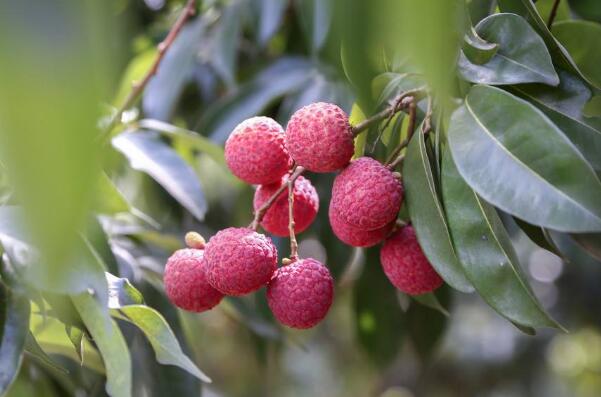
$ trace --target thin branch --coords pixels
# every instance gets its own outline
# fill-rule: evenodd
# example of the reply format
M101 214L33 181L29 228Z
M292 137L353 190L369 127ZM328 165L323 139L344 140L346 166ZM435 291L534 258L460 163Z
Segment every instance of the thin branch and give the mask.
M298 259L298 244L296 239L295 230L295 224L293 211L294 201L294 182L290 177L287 182L288 189L289 219L289 227L290 245L290 261L293 262Z
M255 211L253 220L249 226L250 229L257 230L260 223L264 216L266 212L273 204L287 187L287 184L282 184L274 193L260 208ZM294 182L305 170L305 168L300 166L296 166L292 173L289 177L289 181Z
M391 168L391 169L395 167L390 165L396 162L396 160L403 148L407 146L413 134L415 128L416 114L416 106L415 101L412 96L412 99L409 104L409 120L407 136L394 150L384 164Z
M431 120L433 111L433 105L432 96L428 97L427 108L426 114L421 129L423 134L426 134L430 132L432 128Z
M552 6L549 17L547 23L548 30L549 29L551 29L551 27L556 16L559 4L561 0L555 0Z
M391 163L387 165L387 168L391 169L391 170L395 168L398 165L402 163L405 157L405 153L401 154L393 161Z
M144 76L141 81L132 83L132 89L110 120L106 127L102 130L102 135L108 135L120 122L123 113L134 104L134 103L142 93L151 79L157 72L160 64L166 53L173 43L188 19L195 14L196 6L196 0L188 0L188 1L181 13L163 41L157 46L158 52L156 57L150 68Z

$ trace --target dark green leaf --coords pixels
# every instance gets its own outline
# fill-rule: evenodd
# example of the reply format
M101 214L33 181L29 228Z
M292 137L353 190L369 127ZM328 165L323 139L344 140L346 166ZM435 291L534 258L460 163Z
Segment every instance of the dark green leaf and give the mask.
M330 27L331 11L330 1L314 0L295 0L295 4L297 7L301 24L308 42L311 53L316 53L320 50L324 43Z
M0 333L1 337L0 342L0 395L4 395L14 380L20 368L27 334L29 329L30 303L25 295L15 290L10 290L0 281Z
M443 197L448 217L449 226L454 245L467 277L478 292L488 304L500 314L515 323L529 327L560 327L543 309L533 293L519 264L511 242L495 209L481 198L467 185L458 172L448 149L443 154L442 175Z
M112 139L113 146L127 157L132 168L146 173L167 190L178 202L198 219L203 220L207 210L207 206L200 182L193 169L170 147L159 139L155 134L146 132L125 132Z
M591 233L589 234L571 234L572 239L592 256L601 262L601 234L595 234Z
M406 198L411 220L416 232L421 247L433 266L445 281L454 288L464 292L471 292L473 288L465 276L463 270L454 250L446 221L444 210L439 200L439 193L436 188L430 164L426 150L424 134L417 132L413 137L408 147L406 157L403 164L404 186L406 190Z
M118 317L126 320L137 326L145 335L151 344L155 352L157 361L162 364L173 365L180 367L204 382L211 382L210 378L200 371L196 365L184 354L173 332L161 314L152 308L142 305L129 305L121 307L117 312L122 315Z
M355 312L356 332L358 340L371 360L381 367L386 367L397 355L404 339L406 321L398 300L396 291L390 283L383 272L381 266L367 266L353 288L354 297L353 299ZM379 261L378 249L372 248L367 251L367 264L377 265Z
M106 384L106 391L112 397L132 397L132 375L131 358L127 344L117 324L110 318L105 310L93 296L84 292L83 294L72 296L72 300L75 306L99 350L102 356L106 370L107 377Z
M412 298L416 301L422 305L438 311L442 314L446 316L450 315L448 311L443 306L440 302L437 297L433 292L417 295L413 295Z
M547 234L544 229L534 225L528 223L518 218L513 218L518 226L528 237L531 241L540 247L553 253L561 257L561 254L549 238L547 238Z
M481 21L475 28L478 35L488 42L499 44L498 50L487 63L481 65L472 63L462 51L459 60L459 74L469 82L497 85L538 82L553 85L559 84L559 79L553 67L549 53L543 41L524 19L514 14L494 14Z
M236 63L236 57L238 50L241 23L242 2L230 2L223 10L219 22L216 26L214 36L212 42L212 55L209 60L215 70L229 87L233 87L235 83Z
M111 309L118 309L126 305L144 304L144 300L142 294L125 278L120 278L108 273L105 273L107 281L109 294L108 307Z
M594 169L601 172L601 122L601 118L585 117L583 113L584 108L591 97L591 92L581 80L566 72L559 72L561 83L558 87L550 87L542 85L528 85L512 87L511 91L527 100L545 113L578 148Z
M463 105L454 112L449 128L449 142L453 157L462 176L467 182L482 198L503 210L533 224L561 231L588 232L601 230L601 183L592 168L566 136L537 109L528 103L496 88L480 85L472 87Z
M552 32L559 41L564 45L583 74L598 87L601 87L601 24L589 21L574 21L556 22L552 28Z
M239 87L237 91L225 96L208 109L203 118L200 129L206 132L202 135L209 135L215 141L219 143L225 141L234 127L245 119L256 115L276 99L302 86L309 78L315 67L308 61L302 58L281 58L265 69L249 82Z
M497 52L499 47L498 43L490 43L481 38L477 33L474 28L470 26L464 38L462 46L462 52L470 63L477 65L482 65L488 63Z
M70 372L67 369L56 363L47 355L41 347L36 340L34 335L28 330L25 346L25 352L35 359L40 363L54 370L67 374Z
M601 117L601 95L594 95L585 105L582 112L585 117L593 118L594 117L598 118Z
M588 83L595 84L583 74L568 52L563 46L551 33L546 24L539 14L532 0L498 0L498 4L501 11L514 13L522 16L528 20L528 21L538 33L544 41L556 64L570 72L576 74L585 79Z

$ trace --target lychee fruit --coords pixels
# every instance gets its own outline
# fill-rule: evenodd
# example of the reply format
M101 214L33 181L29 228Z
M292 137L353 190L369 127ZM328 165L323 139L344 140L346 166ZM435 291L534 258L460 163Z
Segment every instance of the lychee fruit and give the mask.
M290 154L297 164L313 172L332 172L342 168L348 164L354 152L354 141L347 114L340 108L334 104L319 102L305 106L294 113L288 123L286 130L286 146Z
M369 247L375 245L384 240L391 231L395 223L394 220L388 224L381 228L372 230L367 230L356 227L345 222L335 210L330 205L328 213L330 224L333 231L337 238L346 244L356 247Z
M292 161L285 146L285 134L283 128L274 120L268 117L253 117L242 122L232 131L225 144L225 159L229 168L235 176L250 184L268 184L278 182L283 175L287 173L292 165Z
M220 302L224 295L209 284L206 277L206 263L203 258L204 251L200 249L192 249L188 248L177 250L168 260L164 272L164 285L166 293L170 301L175 305L181 308L189 311L200 312L208 310L215 306Z
M340 219L351 225L364 230L372 230L382 228L396 219L403 200L403 190L400 182L391 171L376 160L368 157L362 157L351 162L334 180L330 205L340 216Z
M400 290L410 295L417 295L430 292L441 286L443 282L442 278L438 275L424 254L419 244L414 230L412 226L408 225L401 228L392 235L384 244L380 253L380 257L384 272L393 285Z
M313 327L325 317L332 303L333 297L333 280L327 267L316 259L309 258L298 260L289 265L279 268L275 273L267 288L267 299L269 307L278 321L287 326L294 328L304 329Z
M294 199L293 208L293 213L295 225L295 232L300 233L310 226L317 214L319 206L319 198L315 189L309 180L302 176L298 176L294 184L293 195ZM286 237L289 233L288 229L289 217L288 191L286 188L278 197L265 213L261 222L261 226L268 232L281 237ZM267 185L261 185L255 192L253 204L255 212L284 184L288 181L289 176L287 173L278 183Z
M257 290L268 283L277 267L277 250L269 237L247 228L235 228L231 227L220 231L211 238L205 247L205 259L207 263L207 279L212 286L226 295L239 296Z

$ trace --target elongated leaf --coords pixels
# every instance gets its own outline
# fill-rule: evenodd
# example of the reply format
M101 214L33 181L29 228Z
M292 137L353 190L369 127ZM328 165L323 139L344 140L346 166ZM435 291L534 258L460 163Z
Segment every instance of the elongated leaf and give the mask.
M583 113L585 106L591 97L591 92L581 80L566 72L560 72L560 84L557 88L541 85L527 85L512 87L511 91L527 100L545 113L553 122L556 126L560 128L575 145L597 172L601 170L601 117L585 117Z
M601 234L592 234L575 234L571 235L572 239L592 256L601 262Z
M173 332L161 314L157 311L145 305L128 305L120 308L119 313L123 315L123 318L135 325L145 334L152 346L155 352L157 361L162 364L173 365L180 367L204 382L211 382L210 378L200 371L196 365L184 354Z
M132 168L145 172L168 191L178 202L198 219L203 220L207 210L207 206L200 182L193 170L173 149L164 143L153 133L137 132L126 132L115 137L112 141L113 146L128 158Z
M305 33L311 53L317 53L323 45L329 31L331 20L331 2L319 0L295 0L300 18L301 25Z
M149 119L143 119L138 122L138 125L142 128L157 131L171 138L181 140L191 147L210 156L216 163L225 166L224 149L207 138L195 132L163 122L159 120Z
M478 292L488 304L500 314L513 322L528 327L559 327L559 325L546 314L528 284L507 234L494 208L483 200L467 185L458 172L449 151L447 149L443 155L442 176L443 198L447 212L449 226L454 245L466 275Z
M561 256L561 254L550 238L547 235L546 230L542 228L528 223L518 218L513 218L518 226L528 237L531 241L540 247L549 251L557 255L557 256Z
M125 278L119 278L109 273L105 273L107 281L109 294L108 307L111 309L118 309L126 305L139 304L143 304L144 300L142 294Z
M601 87L601 24L595 22L571 20L555 23L552 28L552 32L557 39L564 45L584 75L598 87Z
M555 85L559 84L559 79L553 67L549 53L543 41L524 19L514 14L503 13L491 15L480 22L475 28L478 35L488 42L499 44L498 50L486 64L473 64L462 51L459 60L459 74L469 82L497 85L536 82L544 83L550 85Z
M93 296L83 292L83 294L72 296L72 300L76 308L99 349L103 359L107 374L106 391L112 397L128 397L132 396L132 373L131 359L128 347L124 338L116 323L109 317L107 312L100 305Z
M11 262L18 274L22 276L30 283L40 289L64 294L77 293L90 289L94 290L99 299L106 300L107 294L106 283L104 279L103 269L88 247L80 237L78 241L75 253L61 272L60 277L52 276L53 282L49 280L51 274L56 271L41 260L38 250L31 245L32 237L25 228L23 220L23 210L19 207L8 206L0 208L0 241Z
M553 124L534 106L497 88L479 85L472 87L464 103L453 114L448 132L451 151L460 173L470 186L484 199L503 210L533 224L561 231L588 232L601 230L601 183L593 170L580 153L558 128Z
M30 303L25 295L17 291L10 291L5 285L0 282L0 327L1 331L0 348L0 395L4 395L14 380L20 368L27 334L29 329Z
M427 293L423 294L417 295L412 296L413 299L422 305L433 309L448 317L450 315L449 313L440 302L437 297L434 293Z
M536 8L532 0L497 0L499 8L503 12L508 12L520 15L527 19L532 26L539 34L544 41L552 57L556 64L570 72L578 75L584 79L589 83L594 85L596 84L585 76L574 61L567 50L563 46L553 35L548 28L545 21L541 17ZM597 84L597 88L600 88Z
M259 16L259 25L257 34L259 42L263 47L276 32L280 26L287 3L287 0L252 0L253 8L258 10Z
M212 39L212 55L209 60L215 70L229 87L233 87L235 83L236 65L236 57L238 50L238 46L241 27L241 22L242 2L230 2L224 7L220 17L220 21L216 26L216 30Z
M443 209L439 199L439 194L436 189L434 179L426 150L424 134L418 132L411 139L403 166L404 184L406 191L406 198L410 216L418 238L419 243L432 265L445 281L454 288L464 292L471 292L473 288L465 276L454 249Z
M25 344L25 352L42 364L54 370L67 374L70 372L60 365L56 363L49 357L36 340L34 335L29 331L28 331Z
M249 82L242 85L234 92L218 101L208 109L202 121L200 129L218 143L224 142L235 126L247 118L256 115L273 101L282 96L301 87L309 78L315 67L308 60L301 58L281 58L265 69Z

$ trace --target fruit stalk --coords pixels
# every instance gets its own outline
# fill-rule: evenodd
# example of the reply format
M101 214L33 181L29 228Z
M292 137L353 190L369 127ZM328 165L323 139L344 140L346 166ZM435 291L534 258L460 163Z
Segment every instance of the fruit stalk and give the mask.
M294 182L291 177L287 182L288 190L289 225L290 251L290 259L292 263L298 259L298 244L296 239L295 230L295 225L293 212L294 200Z

